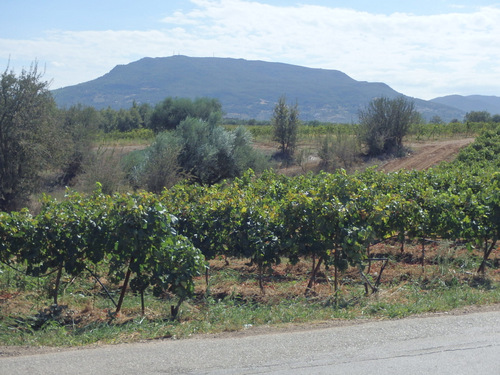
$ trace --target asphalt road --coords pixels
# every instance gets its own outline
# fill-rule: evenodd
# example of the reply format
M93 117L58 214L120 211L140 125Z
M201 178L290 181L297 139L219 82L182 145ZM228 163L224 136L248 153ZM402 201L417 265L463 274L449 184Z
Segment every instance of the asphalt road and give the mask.
M438 374L443 375L479 374L500 375L500 310L457 315L443 315L387 321L372 321L360 324L319 329L297 330L264 334L239 334L226 337L213 337L205 336L183 340L169 340L145 343L101 347L13 357L0 357L0 374L152 374L364 374Z

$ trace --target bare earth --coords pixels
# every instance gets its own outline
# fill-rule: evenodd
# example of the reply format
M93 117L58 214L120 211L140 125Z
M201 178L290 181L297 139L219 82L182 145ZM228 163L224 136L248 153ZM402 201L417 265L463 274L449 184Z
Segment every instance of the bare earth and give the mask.
M403 158L392 159L380 165L379 169L388 172L396 171L401 169L416 170L424 170L434 166L443 161L452 161L460 150L474 141L474 138L464 138L460 139L444 140L434 141L418 142L407 144L413 151L411 154Z

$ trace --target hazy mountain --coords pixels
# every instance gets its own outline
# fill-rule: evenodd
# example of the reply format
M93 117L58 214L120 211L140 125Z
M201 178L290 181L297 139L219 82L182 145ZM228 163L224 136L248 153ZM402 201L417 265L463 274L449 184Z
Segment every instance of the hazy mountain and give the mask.
M455 108L460 109L466 112L477 111L486 111L493 115L496 114L500 114L500 97L494 96L472 95L468 96L452 95L441 97L432 99L431 102L447 105Z
M182 56L174 56L162 58L144 58L126 65L119 65L103 76L91 81L52 91L56 101L60 107L67 107L79 103L100 108L129 108L133 102L155 104L167 97L212 97L220 100L227 117L241 118L270 119L275 103L281 95L286 95L289 104L298 103L301 119L337 122L356 122L359 109L364 108L373 98L385 96L391 98L402 95L383 83L375 83L356 81L340 71L308 68L288 64L225 58L197 58ZM445 121L454 118L462 118L465 112L442 104L415 99L417 109L428 119L437 114Z

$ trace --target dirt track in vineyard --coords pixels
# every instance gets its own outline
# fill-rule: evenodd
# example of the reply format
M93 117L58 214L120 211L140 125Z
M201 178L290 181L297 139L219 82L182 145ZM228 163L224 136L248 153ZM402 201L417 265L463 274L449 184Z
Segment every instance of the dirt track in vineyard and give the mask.
M416 170L424 170L434 166L444 161L452 161L461 149L473 142L474 138L460 138L462 139L457 139L433 141L417 142L406 144L413 151L407 156L402 158L392 159L381 163L378 169L388 172L396 171L401 169Z

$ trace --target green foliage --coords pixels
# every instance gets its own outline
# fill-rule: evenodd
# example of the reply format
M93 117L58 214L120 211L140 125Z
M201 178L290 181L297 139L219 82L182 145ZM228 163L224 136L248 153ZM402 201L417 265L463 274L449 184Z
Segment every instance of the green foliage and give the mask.
M490 122L491 120L491 115L489 112L485 111L473 111L466 113L466 114L464 118L464 122Z
M125 132L114 131L107 133L103 133L99 134L99 141L104 143L122 141L127 141L127 140L135 142L142 141L150 141L154 139L155 135L152 130L148 129L140 128L142 129L135 129L131 131Z
M62 272L75 277L90 269L106 263L108 271L108 277L116 282L124 280L123 292L119 304L120 308L129 282L133 290L143 293L149 286L153 287L156 296L167 290L179 297L179 304L194 293L193 277L199 276L205 266L203 254L185 237L178 234L174 227L177 220L154 195L147 193L104 195L99 187L92 195L70 194L61 202L44 197L41 211L34 219L25 211L0 214L1 262L22 264L26 261L26 275L43 277L57 271L56 279L50 289L56 305Z
M129 180L134 188L142 188L155 193L159 193L165 188L169 188L179 182L183 177L181 167L178 160L181 149L177 138L171 133L164 132L157 135L154 141L149 147L144 150L135 151L127 155L123 162Z
M86 260L90 257L97 263L102 260L103 251L97 247L92 247L90 243L91 235L98 237L99 224L102 211L96 204L98 200L88 200L77 194L75 194L60 203L47 197L43 199L41 213L35 217L36 224L33 228L34 232L30 244L21 255L28 261L27 273L33 276L45 275L49 270L64 268L68 274L75 276L82 272L86 265ZM91 257L90 251L94 252Z
M59 161L61 154L61 148L57 141L61 138L57 130L54 119L55 104L48 90L48 83L43 81L35 63L28 72L24 70L17 77L14 72L4 71L0 77L0 210L14 210L23 207L31 193L35 192L41 179L41 173L48 166Z
M298 104L292 107L286 104L286 97L283 96L279 98L278 102L274 108L273 114L271 119L271 123L273 128L273 140L279 142L279 150L286 159L292 159L294 154L297 143L298 130L300 124L298 108Z
M367 146L367 151L369 155L375 156L383 154L400 153L403 148L403 137L408 133L410 126L416 119L417 113L413 102L401 97L394 99L390 99L382 97L372 100L367 107L359 112L361 139Z
M198 182L211 184L226 178L234 176L235 170L234 161L232 157L234 136L231 133L226 131L214 122L207 122L193 118L188 118L181 123L176 131L180 144L181 151L179 157L180 164L185 171L193 176Z
M201 250L206 259L212 259L217 255L226 255L226 251L230 242L232 223L231 217L233 204L236 198L229 190L224 189L218 185L207 187L202 187L196 184L179 184L170 189L164 191L160 200L168 202L171 212L179 219L176 226L180 234L184 235L190 238L194 245Z
M124 162L126 171L133 186L137 188L142 188L159 193L164 187L169 188L183 178L187 177L204 184L212 184L228 178L239 176L249 168L259 171L264 169L267 165L266 158L252 147L252 139L250 133L240 126L232 131L228 131L218 124L220 118L219 113L215 112L210 115L208 121L190 117L182 121L175 131L159 133L149 148L129 154Z
M495 166L500 167L500 126L497 126L496 129L490 130L482 133L475 141L460 152L456 160L461 163L468 165L477 165L483 167Z
M207 121L213 113L222 113L222 108L221 104L217 99L207 98L198 98L193 101L187 98L173 98L169 97L164 100L155 106L153 113L151 114L150 127L153 130L157 133L162 131L175 129L180 123L190 117Z
M177 218L167 212L166 207L159 201L155 195L144 193L138 193L133 195L127 194L115 196L113 204L108 213L108 219L106 223L107 233L110 237L106 240L115 246L110 253L110 263L109 274L115 280L125 279L120 300L117 307L119 313L124 296L124 292L129 281L133 290L143 293L148 286L152 286L156 295L160 295L165 290L169 290L180 298L179 304L186 298L192 295L194 291L193 278L199 275L204 265L204 259L200 252L184 237L178 235L174 227Z
M212 184L228 178L239 176L249 168L262 169L264 163L262 157L251 146L251 138L247 131L240 127L231 132L216 124L219 118L212 116L208 122L197 119L189 118L182 122L174 133L180 145L179 164L185 172L193 177L195 181L205 184Z
M500 176L496 162L486 150L498 147L500 132L485 132L471 148L462 150L465 156L480 150L479 154L426 171L402 171L388 175L370 170L349 175L343 171L314 175L287 177L267 171L257 178L251 170L236 179L209 186L180 184L159 194L144 193L104 195L100 189L87 196L71 194L61 203L45 198L40 215L31 217L26 211L0 214L0 260L6 264L25 263L28 274L38 277L57 270L56 282L51 288L56 298L61 271L76 276L89 267L105 265L110 279L123 283L121 304L128 285L142 296L150 286L156 295L166 290L177 295L180 303L193 293L193 278L202 273L205 259L227 256L249 259L258 266L260 284L263 289L263 269L278 264L284 256L294 262L303 257L311 257L317 261L312 271L313 275L322 263L335 269L335 286L341 281L338 275L350 265L363 269L371 244L393 238L401 242L403 250L405 240L418 239L422 245L422 264L424 264L426 240L439 238L448 241L466 241L477 264L479 273L484 273L490 265L490 256L496 248L500 234ZM172 311L178 311L178 304Z
M115 110L109 107L101 110L97 110L93 107L80 105L80 104L72 106L68 109L60 109L61 116L66 124L70 131L73 126L82 127L88 132L94 132L98 131L106 134L116 132L121 133L125 133L147 128L150 126L150 121L153 110L149 104L143 104L139 105L134 101L131 107L127 109L123 108L119 110Z
M0 211L0 262L8 264L17 260L21 253L23 251L32 244L32 238L36 222L26 208L20 211L15 211L8 213Z

